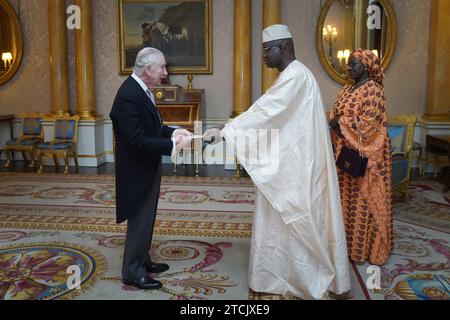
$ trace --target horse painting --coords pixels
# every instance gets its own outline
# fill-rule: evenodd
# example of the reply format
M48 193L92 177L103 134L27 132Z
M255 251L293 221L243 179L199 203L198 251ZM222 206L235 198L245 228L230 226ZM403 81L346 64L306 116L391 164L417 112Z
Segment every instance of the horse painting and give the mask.
M212 71L211 56L211 31L210 27L211 15L211 0L197 0L169 1L163 0L159 1L153 0L123 0L122 11L123 20L121 26L121 36L120 40L122 68L131 70L137 53L144 47L153 47L162 51L166 58L169 72L176 73L183 73L189 71L208 73Z

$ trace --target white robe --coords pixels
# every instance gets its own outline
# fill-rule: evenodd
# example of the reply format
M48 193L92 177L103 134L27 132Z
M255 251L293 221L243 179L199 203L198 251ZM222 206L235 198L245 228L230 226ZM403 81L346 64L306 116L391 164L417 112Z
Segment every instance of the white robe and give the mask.
M254 291L293 296L306 299L328 299L327 291L340 294L350 290L350 273L338 182L335 164L326 116L319 87L312 73L299 61L295 60L282 72L272 87L245 112L227 124L221 133L229 146L249 174L256 186L255 212L251 247L249 273L249 284ZM267 150L258 149L262 139L257 139L258 143L242 144L242 130L279 129L279 146L271 139L267 144ZM278 162L278 170L273 174L273 166ZM276 157L272 154L276 149Z

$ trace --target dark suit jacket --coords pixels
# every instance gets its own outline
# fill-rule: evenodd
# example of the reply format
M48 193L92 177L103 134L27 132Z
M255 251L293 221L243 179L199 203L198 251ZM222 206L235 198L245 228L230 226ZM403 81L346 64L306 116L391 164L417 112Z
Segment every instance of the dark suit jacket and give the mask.
M115 151L116 187L116 221L120 223L134 216L143 205L154 185L160 183L161 177L162 155L170 155L173 147L171 136L174 130L167 126L161 126L156 107L134 78L129 77L122 85L118 91L110 115L113 123L116 145Z

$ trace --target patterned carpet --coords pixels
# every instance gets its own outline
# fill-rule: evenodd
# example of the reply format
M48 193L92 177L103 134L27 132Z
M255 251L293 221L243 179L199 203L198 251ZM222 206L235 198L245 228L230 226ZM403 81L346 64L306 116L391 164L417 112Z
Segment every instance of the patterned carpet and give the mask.
M167 273L156 276L164 285L163 290L146 292L123 285L120 279L125 225L116 225L114 211L114 181L112 176L61 175L55 174L44 175L5 173L0 175L0 299L160 299L248 299L247 269L252 217L253 187L248 180L173 178L164 178L154 240L152 246L152 257L157 261L168 263L171 267ZM66 283L68 276L66 269L72 265L80 266L81 290L70 290Z
M368 290L364 285L374 272L373 270L368 270L369 265L354 265L353 268L363 289L365 298L380 300L450 300L450 192L442 193L443 187L438 182L413 182L409 188L410 202L404 202L396 197L394 203L394 249L388 262L379 271L381 277L380 282L381 289Z
M121 284L120 277L125 225L116 225L114 213L114 179L110 176L46 174L0 173L0 299L116 299L201 300L294 299L248 291L247 273L254 195L253 185L249 179L219 178L168 177L164 179L151 253L155 260L170 264L170 270L155 277L164 283L163 289L155 291L141 291ZM411 187L411 201L407 203L395 202L395 250L387 265L379 270L381 277L381 290L366 288L372 270L365 265L353 266L353 287L352 294L354 299L449 299L450 257L449 241L450 221L450 195L439 192L439 185L415 183ZM77 266L81 281L80 290L72 287L68 281L74 271L67 268L71 266Z

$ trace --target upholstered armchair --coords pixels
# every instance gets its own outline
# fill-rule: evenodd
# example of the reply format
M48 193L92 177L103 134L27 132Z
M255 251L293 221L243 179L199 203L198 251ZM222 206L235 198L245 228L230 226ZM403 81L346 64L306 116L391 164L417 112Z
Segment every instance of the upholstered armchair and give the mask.
M388 118L388 133L391 143L392 165L392 182L393 192L400 192L405 200L408 201L408 188L410 180L410 172L412 157L415 126L417 119L415 115L394 115Z
M5 145L4 150L7 160L5 164L6 169L10 167L13 159L14 152L21 152L25 162L28 160L27 153L29 153L31 162L30 165L31 168L35 167L35 149L37 144L43 142L44 138L44 134L43 129L42 120L45 115L37 113L25 113L20 116L22 120L22 130L20 135L16 138L7 141Z
M40 164L38 172L42 174L43 166L43 157L53 157L54 162L56 167L58 167L57 157L64 157L65 167L64 173L69 173L69 157L73 157L77 168L78 168L77 149L79 115L74 116L66 116L56 117L54 123L54 136L52 141L38 144L36 148L36 151Z

